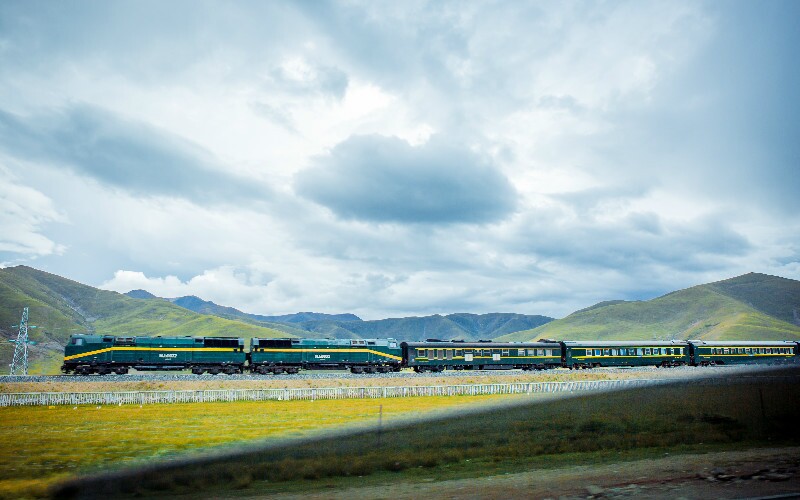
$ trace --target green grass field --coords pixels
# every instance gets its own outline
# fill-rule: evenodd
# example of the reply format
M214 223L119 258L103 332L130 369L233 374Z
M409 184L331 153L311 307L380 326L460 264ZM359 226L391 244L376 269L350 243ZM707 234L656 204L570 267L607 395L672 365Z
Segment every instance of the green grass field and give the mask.
M485 405L499 397L482 396L478 397L426 397L410 399L214 403L202 404L54 407L22 407L0 408L0 442L5 443L0 458L0 497L42 496L53 482L80 474L112 469L127 465L146 463L155 458L164 459L232 445L250 444L269 439L282 439L306 436L323 431L361 425L377 425L381 408L383 424L404 418L430 414L450 408Z
M247 449L222 457L207 457L128 472L109 479L83 479L62 491L96 496L202 494L206 496L261 495L283 491L302 492L360 485L367 476L392 488L391 483L482 476L580 463L590 464L670 453L695 452L764 446L786 446L800 444L800 387L795 378L765 381L755 377L728 378L727 385L702 386L682 384L569 398L553 398L545 405L524 397L500 407L427 421L388 425L380 434L371 429L353 433L328 435L291 444L276 444Z

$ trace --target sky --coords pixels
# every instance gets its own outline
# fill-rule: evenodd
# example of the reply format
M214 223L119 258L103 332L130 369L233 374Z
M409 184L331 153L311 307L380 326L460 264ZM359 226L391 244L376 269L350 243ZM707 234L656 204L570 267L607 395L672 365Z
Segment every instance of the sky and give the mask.
M0 3L0 266L27 265L108 290L144 289L163 297L194 295L252 313L349 312L366 319L461 312L510 312L560 317L606 299L645 300L686 287L756 271L800 280L800 2L792 1L339 1L4 1Z

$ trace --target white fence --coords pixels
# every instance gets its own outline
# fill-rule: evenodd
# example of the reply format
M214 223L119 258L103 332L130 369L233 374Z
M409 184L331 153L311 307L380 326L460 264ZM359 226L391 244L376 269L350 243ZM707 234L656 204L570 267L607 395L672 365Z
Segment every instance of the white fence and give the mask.
M664 383L665 380L633 379L629 380L574 381L566 382L514 383L422 386L306 388L263 389L205 390L143 391L115 392L84 392L10 393L0 394L0 406L49 405L96 405L149 404L280 400L356 399L404 397L550 393L619 389Z
M736 377L716 377L697 379L644 379L519 383L419 386L308 388L209 390L155 391L103 392L87 392L77 393L59 392L37 393L0 393L0 407L16 406L158 404L205 402L256 401L275 400L279 401L300 400L389 398L397 397L443 396L551 393L564 393L590 391L601 391L657 385L671 383L686 383L708 385L727 385L751 378L746 374L740 374ZM757 377L765 383L789 381L800 384L800 377L794 375L784 376L769 375Z

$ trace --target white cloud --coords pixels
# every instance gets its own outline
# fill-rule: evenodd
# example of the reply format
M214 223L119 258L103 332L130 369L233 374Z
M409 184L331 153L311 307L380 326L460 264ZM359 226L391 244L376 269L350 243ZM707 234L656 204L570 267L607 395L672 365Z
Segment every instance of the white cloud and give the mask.
M0 252L7 252L12 259L23 257L37 257L55 254L62 254L66 249L62 244L58 244L43 234L49 223L66 223L67 219L64 214L58 211L49 198L37 190L26 185L5 167L0 166L0 229Z

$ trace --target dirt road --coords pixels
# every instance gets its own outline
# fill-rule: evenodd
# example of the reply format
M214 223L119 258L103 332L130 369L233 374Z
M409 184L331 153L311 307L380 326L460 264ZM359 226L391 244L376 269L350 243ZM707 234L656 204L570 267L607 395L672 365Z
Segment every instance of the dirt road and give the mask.
M673 499L756 498L775 496L779 498L800 498L800 448L770 448L752 450L669 456L632 462L542 470L477 478L423 483L408 483L329 490L323 492L272 496L269 498L292 499L342 499L365 498L407 499L426 498L471 499L546 498L560 499L597 498Z

